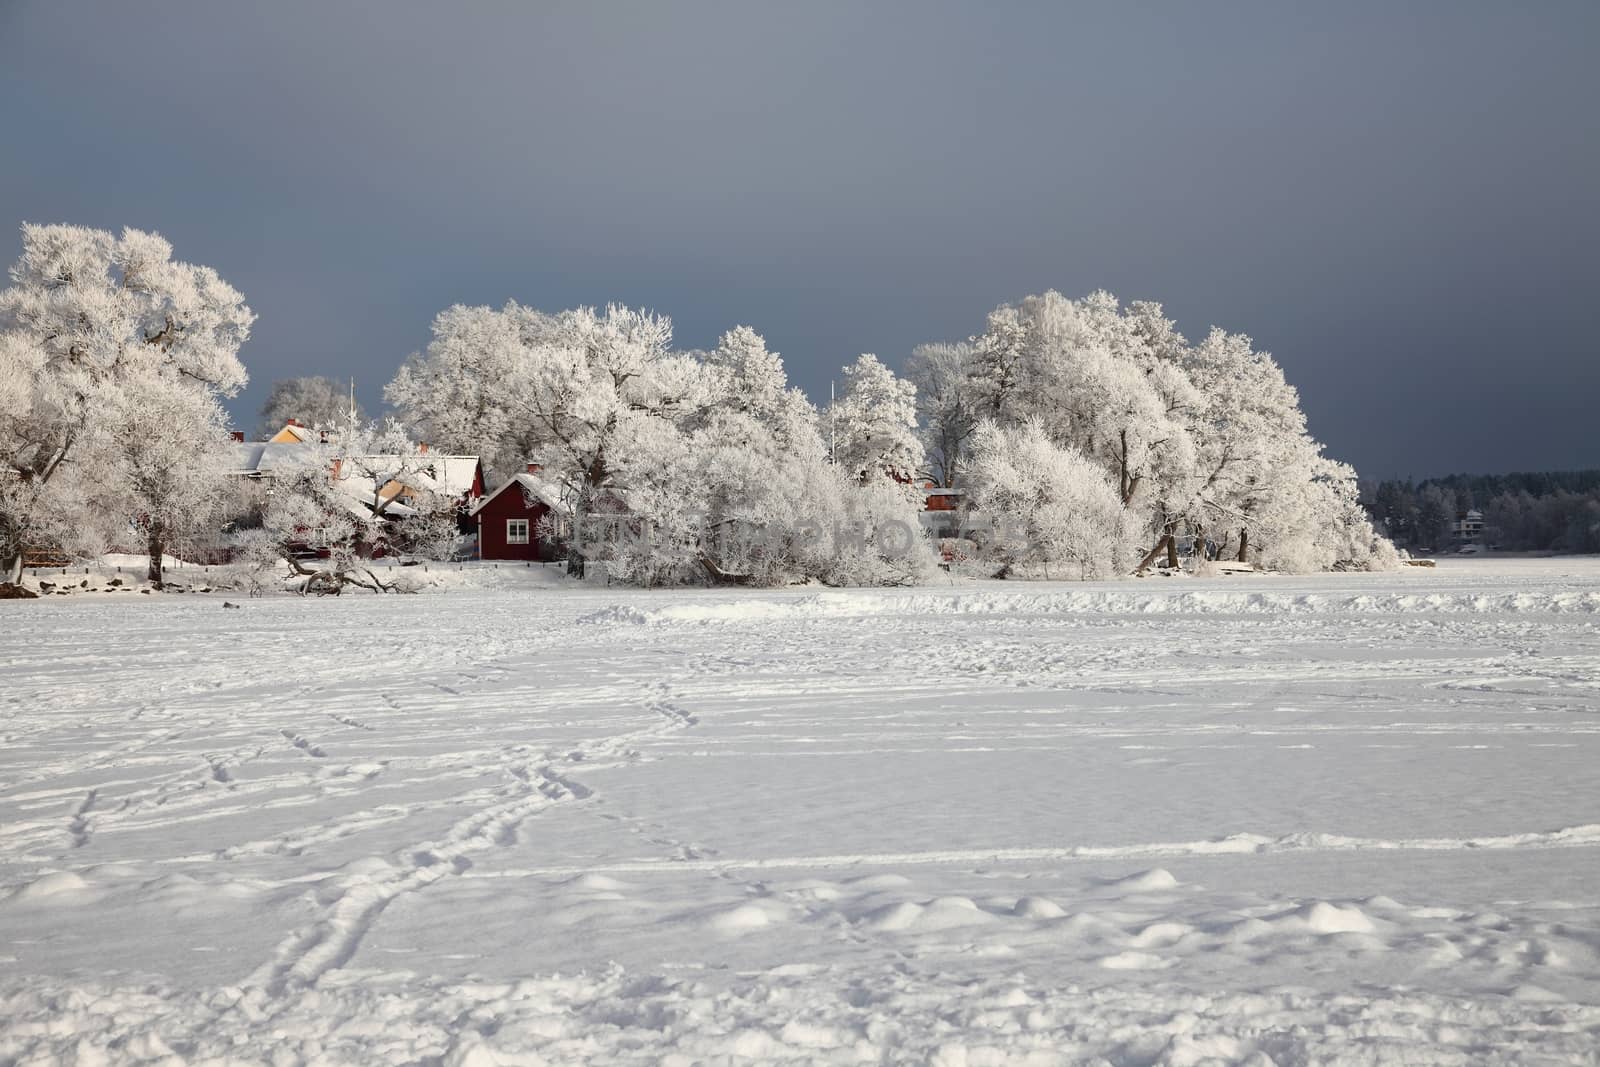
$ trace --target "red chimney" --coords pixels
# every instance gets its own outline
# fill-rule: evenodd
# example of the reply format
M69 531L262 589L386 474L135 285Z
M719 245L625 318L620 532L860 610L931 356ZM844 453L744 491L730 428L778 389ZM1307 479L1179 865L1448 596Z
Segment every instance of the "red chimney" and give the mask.
M230 437L233 442L245 442L245 432L241 430L230 431Z
M298 419L293 417L289 417L286 425L298 427L302 426Z
M526 472L530 474L536 474L541 473L543 469L542 464L533 462L529 462L526 466Z
M418 450L419 454L426 454L430 448L427 442L421 442L418 446Z

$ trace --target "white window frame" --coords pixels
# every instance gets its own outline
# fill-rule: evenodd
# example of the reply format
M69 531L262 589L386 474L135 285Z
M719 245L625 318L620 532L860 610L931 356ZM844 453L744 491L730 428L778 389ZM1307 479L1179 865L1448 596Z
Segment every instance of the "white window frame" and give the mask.
M530 522L526 519L506 519L506 536L507 544L518 545L527 545L530 541Z

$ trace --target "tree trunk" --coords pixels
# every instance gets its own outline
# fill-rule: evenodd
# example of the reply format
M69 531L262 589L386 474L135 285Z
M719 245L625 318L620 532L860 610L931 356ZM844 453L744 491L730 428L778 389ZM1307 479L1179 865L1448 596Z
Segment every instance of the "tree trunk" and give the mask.
M1179 561L1177 552L1175 535L1170 531L1166 536L1168 568L1174 570L1179 569Z
M1131 494L1127 462L1127 432L1124 428L1120 433L1121 449L1119 456L1119 491L1123 505L1127 505Z
M148 529L147 545L149 557L147 573L148 580L157 588L161 588L163 583L163 570L162 565L164 552L163 527L159 521L151 520Z
M1247 529L1241 529L1240 534L1240 542L1237 557L1237 562L1243 563L1247 562L1247 555L1249 539Z
M743 574L724 571L709 556L701 555L698 560L702 568L713 582L720 584L749 585L753 583L753 576L749 574Z
M0 520L0 584L19 584L21 579L23 558L22 533L20 527L7 520Z
M1164 548L1168 548L1172 540L1171 534L1163 536L1143 559L1135 569L1135 573L1141 573L1149 567L1161 553Z

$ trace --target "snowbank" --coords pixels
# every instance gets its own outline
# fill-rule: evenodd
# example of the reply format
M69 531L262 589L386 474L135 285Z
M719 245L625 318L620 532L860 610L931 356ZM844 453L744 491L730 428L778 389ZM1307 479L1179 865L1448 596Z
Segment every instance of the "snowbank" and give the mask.
M1303 593L1233 592L1221 590L1152 594L1140 592L1024 593L969 592L909 595L874 593L830 593L794 599L745 599L677 604L655 608L621 605L590 613L580 622L655 625L693 623L736 623L787 618L842 618L881 615L910 616L969 615L1044 616L1092 614L1103 616L1152 615L1289 615L1312 614L1406 615L1423 614L1600 614L1600 592L1476 593Z

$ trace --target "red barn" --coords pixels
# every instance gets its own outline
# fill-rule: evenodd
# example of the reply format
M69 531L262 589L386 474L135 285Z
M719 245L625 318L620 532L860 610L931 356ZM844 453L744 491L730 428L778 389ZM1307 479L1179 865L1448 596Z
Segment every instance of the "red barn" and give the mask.
M479 501L468 515L477 523L479 558L486 560L553 561L565 558L561 545L540 538L540 521L553 512L559 514L564 511L557 486L540 477L537 465L530 464L530 472L518 474Z

